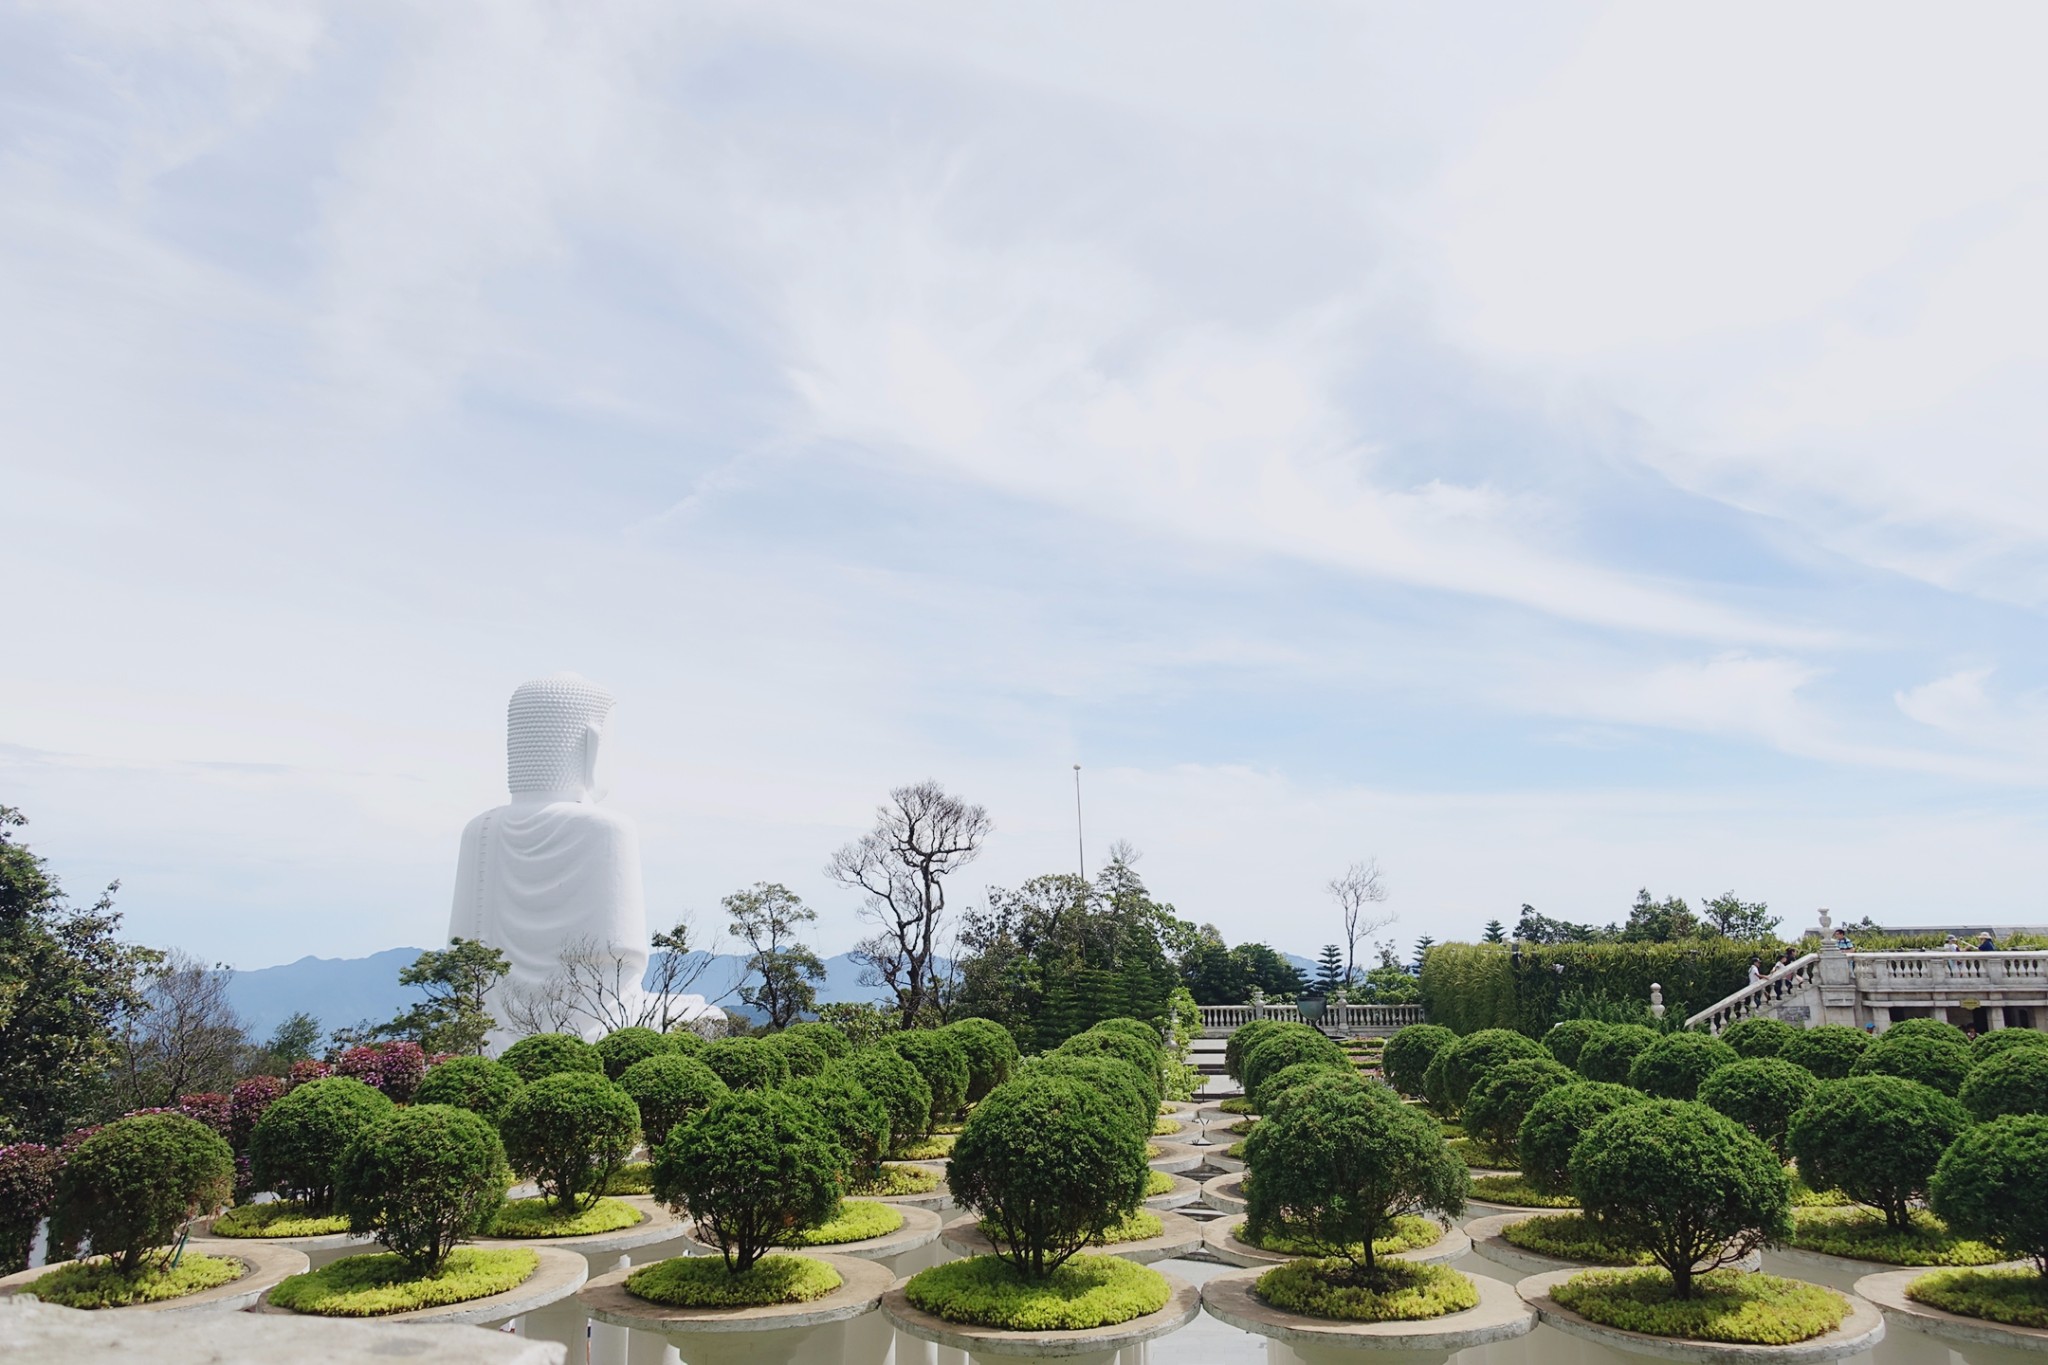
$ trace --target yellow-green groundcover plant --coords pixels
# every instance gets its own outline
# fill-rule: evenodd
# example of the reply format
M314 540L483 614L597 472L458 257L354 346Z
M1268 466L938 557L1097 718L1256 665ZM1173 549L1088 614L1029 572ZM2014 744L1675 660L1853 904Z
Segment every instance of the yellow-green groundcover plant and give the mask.
M1501 1238L1513 1245L1543 1256L1601 1266L1631 1267L1652 1264L1653 1260L1649 1252L1620 1238L1577 1212L1551 1215L1539 1215L1509 1224L1500 1231Z
M1374 1239L1374 1256L1390 1256L1431 1246L1442 1240L1445 1229L1433 1219L1416 1215L1401 1215L1394 1220L1389 1235ZM1244 1236L1241 1229L1240 1239L1263 1250L1290 1255L1320 1256L1323 1249L1320 1244L1289 1236L1284 1228L1274 1228L1257 1235L1257 1240Z
M230 1284L245 1274L244 1264L233 1259L187 1253L173 1265L150 1260L133 1270L124 1270L110 1260L94 1258L60 1267L37 1278L25 1291L46 1302L82 1309L110 1308L179 1298Z
M1994 1264L2003 1258L1998 1251L1983 1242L1956 1236L1941 1220L1925 1210L1911 1210L1909 1226L1902 1230L1890 1228L1881 1212L1863 1208L1835 1209L1803 1209L1795 1216L1795 1231L1786 1243L1800 1250L1900 1266L1976 1266Z
M1364 1322L1425 1320L1475 1308L1479 1302L1478 1290L1470 1279L1446 1266L1387 1260L1369 1270L1346 1258L1295 1260L1268 1271L1256 1280L1253 1293L1273 1307L1311 1317Z
M462 1245L451 1252L438 1273L422 1274L397 1254L385 1253L349 1257L317 1270L289 1278L269 1294L271 1304L307 1314L344 1317L371 1317L471 1301L514 1289L538 1269L538 1253L523 1247L481 1248Z
M604 1198L586 1208L566 1211L544 1199L531 1198L508 1202L498 1212L489 1226L488 1236L511 1238L553 1238L597 1235L633 1227L642 1221L641 1212L618 1198Z
M1074 1255L1042 1279L1033 1279L993 1256L975 1257L948 1263L919 1273L906 1284L906 1297L913 1306L948 1321L1016 1331L1084 1330L1123 1323L1161 1310L1172 1296L1166 1279L1153 1270L1104 1253Z
M794 1233L790 1239L791 1244L805 1246L833 1246L887 1236L901 1229L905 1220L901 1210L891 1205L870 1200L848 1200L841 1203L823 1222Z
M1723 1269L1694 1277L1692 1297L1676 1298L1669 1273L1659 1268L1585 1271L1551 1290L1551 1297L1560 1305L1592 1321L1620 1329L1664 1337L1739 1344L1786 1345L1813 1339L1837 1328L1851 1311L1846 1297L1821 1286L1775 1276Z
M228 1209L216 1218L212 1226L212 1236L228 1238L301 1238L342 1234L348 1231L349 1221L346 1215L314 1213L294 1202L276 1201L270 1203L241 1205Z
M722 1257L676 1257L631 1271L625 1283L628 1293L657 1304L688 1307L754 1307L813 1301L838 1289L843 1281L838 1271L823 1261L796 1255L774 1254L761 1257L742 1271L729 1271Z

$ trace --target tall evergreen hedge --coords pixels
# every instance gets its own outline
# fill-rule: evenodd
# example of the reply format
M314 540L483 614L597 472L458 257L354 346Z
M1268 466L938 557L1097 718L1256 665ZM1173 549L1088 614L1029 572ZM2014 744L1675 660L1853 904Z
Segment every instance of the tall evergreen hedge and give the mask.
M1419 982L1428 1019L1463 1034L1489 1028L1511 1028L1539 1038L1565 1014L1559 998L1568 991L1649 1005L1651 983L1661 984L1668 1017L1683 1019L1744 987L1754 945L1718 938L1694 938L1671 942L1524 945L1518 965L1505 944L1446 944L1432 946L1425 956Z

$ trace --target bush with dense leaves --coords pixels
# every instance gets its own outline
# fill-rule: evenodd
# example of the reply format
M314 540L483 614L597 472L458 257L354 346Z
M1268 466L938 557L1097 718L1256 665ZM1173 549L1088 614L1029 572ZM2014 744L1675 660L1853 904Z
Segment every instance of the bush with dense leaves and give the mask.
M341 1055L335 1066L335 1074L354 1077L379 1090L400 1104L412 1102L426 1069L426 1057L419 1044L404 1039L350 1048Z
M2011 1258L2031 1260L2042 1276L2048 1276L2048 1114L2006 1115L1977 1126L1962 1134L1942 1157L1929 1184L1930 1204L1953 1233L1985 1241Z
M849 1161L814 1105L779 1090L735 1090L671 1131L653 1160L653 1193L663 1204L696 1220L696 1235L719 1248L729 1272L744 1273L771 1247L787 1243L799 1230L825 1220L839 1202Z
M1849 1075L1856 1062L1870 1046L1870 1037L1862 1031L1845 1025L1825 1024L1796 1031L1795 1037L1787 1041L1779 1054L1783 1059L1803 1067L1823 1081L1841 1079Z
M39 1143L0 1144L0 1276L27 1270L38 1225L54 1206L57 1177L62 1165L59 1151Z
M1256 1018L1233 1030L1225 1042L1225 1070L1228 1075L1242 1084L1242 1063L1251 1048L1285 1028L1300 1027L1278 1019Z
M1786 1150L1786 1135L1792 1115L1804 1105L1821 1083L1803 1068L1777 1057L1759 1057L1742 1059L1715 1070L1700 1084L1697 1099L1743 1126L1783 1158Z
M888 1112L892 1144L905 1143L931 1131L931 1088L914 1066L894 1050L866 1047L831 1065L822 1075L827 1078L845 1074L880 1100Z
M673 1051L685 1056L698 1057L710 1041L706 1036L687 1025L680 1025L664 1035L670 1040Z
M1487 1029L1464 1036L1443 1054L1445 1098L1461 1111L1473 1086L1486 1074L1510 1061L1529 1059L1553 1060L1548 1050L1531 1038L1509 1029Z
M336 1207L349 1218L351 1233L374 1234L379 1242L422 1275L440 1271L456 1244L487 1229L500 1207L511 1177L498 1133L480 1114L450 1105L425 1103L398 1110L354 1138L336 1167Z
M529 1083L550 1075L573 1072L605 1074L604 1059L594 1046L579 1037L564 1033L541 1033L522 1038L505 1049L499 1060Z
M1058 1076L1088 1084L1102 1093L1143 1133L1150 1134L1157 1107L1157 1091L1146 1088L1150 1079L1124 1060L1108 1054L1074 1055L1055 1052L1034 1059L1023 1068L1019 1075Z
M1293 1090L1277 1112L1264 1118L1246 1140L1247 1235L1253 1239L1278 1232L1327 1256L1341 1257L1369 1271L1375 1266L1374 1242L1391 1235L1399 1217L1437 1210L1454 1218L1463 1211L1470 1185L1467 1166L1447 1149L1436 1121L1399 1100L1390 1089L1350 1075L1334 1074Z
M229 1140L236 1152L246 1152L255 1125L265 1111L286 1092L286 1084L281 1077L263 1075L250 1077L236 1083L230 1097L230 1119Z
M1800 1030L1782 1020L1766 1016L1750 1016L1728 1026L1719 1035L1739 1056L1748 1059L1780 1056L1784 1048Z
M331 1064L319 1059L307 1058L293 1063L287 1072L286 1081L288 1090L315 1080L330 1078L335 1072Z
M967 1049L958 1036L941 1029L912 1029L890 1035L883 1044L909 1061L925 1079L932 1092L931 1112L933 1124L953 1120L965 1106L971 1077Z
M954 1201L978 1214L1000 1258L1028 1278L1043 1279L1108 1228L1141 1207L1149 1177L1144 1129L1101 1090L1066 1076L1028 1072L991 1092L970 1115L949 1160L948 1181Z
M849 1162L844 1183L850 1188L869 1188L881 1179L883 1162L891 1150L893 1140L887 1107L843 1068L824 1074L794 1080L784 1089L790 1095L812 1105L844 1152Z
M1165 1042L1158 1028L1142 1020L1128 1016L1119 1016L1100 1020L1090 1027L1089 1032L1120 1032L1145 1045L1154 1056L1164 1056Z
M762 1039L750 1037L729 1037L710 1042L698 1055L698 1059L712 1070L733 1090L767 1089L783 1085L789 1078L787 1062L782 1053Z
M1980 1123L2005 1115L2028 1114L2048 1114L2048 1048L2013 1048L1975 1066L1963 1083L1958 1098Z
M674 1037L646 1027L630 1026L612 1030L594 1043L606 1076L615 1082L634 1064L649 1057L677 1051Z
M1630 1085L1655 1098L1689 1100L1696 1098L1700 1084L1717 1068L1741 1060L1731 1046L1717 1038L1701 1033L1676 1033L1663 1036L1640 1053L1631 1065L1628 1080Z
M1787 1143L1804 1181L1812 1190L1838 1189L1856 1201L1882 1211L1894 1232L1908 1229L1912 1204L1922 1197L1943 1153L1971 1124L1968 1113L1958 1101L1918 1082L1887 1075L1860 1075L1823 1083L1791 1119Z
M833 1059L825 1050L812 1039L784 1031L764 1036L763 1040L781 1055L788 1078L793 1080L819 1075Z
M1256 1098L1265 1079L1303 1062L1348 1067L1349 1061L1341 1047L1324 1035L1304 1026L1284 1030L1262 1041L1245 1056L1242 1065L1242 1080L1247 1094Z
M562 1072L528 1083L508 1106L499 1126L512 1170L538 1184L542 1196L562 1214L573 1214L596 1204L612 1175L631 1153L639 1126L638 1108L624 1089L595 1072Z
M386 1095L351 1077L329 1077L299 1085L271 1104L253 1126L248 1148L254 1187L270 1190L317 1213L332 1209L334 1165L343 1151L360 1133L389 1114L394 1104Z
M959 1041L966 1053L969 1067L968 1103L975 1103L1011 1077L1019 1061L1019 1050L1011 1033L998 1022L981 1018L956 1020L944 1029Z
M1888 1075L1915 1081L1955 1097L1974 1063L1967 1043L1923 1031L1904 1034L1895 1032L1899 1025L1879 1036L1851 1068L1851 1075Z
M1630 1087L1602 1082L1580 1081L1545 1092L1532 1104L1516 1137L1522 1175L1542 1195L1561 1196L1570 1194L1569 1160L1574 1149L1592 1127L1610 1114L1629 1105L1646 1102L1647 1097Z
M433 1066L423 1079L415 1098L418 1104L453 1105L477 1114L495 1125L525 1084L514 1070L500 1062L477 1056L454 1056Z
M1579 1054L1587 1041L1610 1026L1604 1021L1582 1018L1560 1020L1544 1034L1541 1041L1552 1057L1566 1067L1576 1069Z
M1331 1073L1350 1074L1353 1070L1348 1061L1337 1062L1326 1059L1313 1059L1291 1065L1263 1078L1253 1097L1256 1110L1262 1114L1270 1114L1285 1093L1297 1086Z
M1503 1064L1487 1072L1472 1088L1462 1109L1462 1125L1468 1133L1500 1156L1513 1155L1522 1124L1532 1107L1543 1095L1579 1081L1575 1073L1559 1061L1546 1057L1517 1059Z
M1971 1042L1969 1035L1960 1028L1948 1022L1931 1018L1909 1018L1888 1025L1878 1036L1878 1041L1907 1037L1921 1037L1937 1039L1943 1042L1969 1047Z
M728 1086L707 1066L695 1058L671 1052L649 1056L625 1070L617 1084L632 1098L639 1112L643 1136L650 1150L658 1148L675 1125L685 1121L730 1091Z
M1451 1049L1447 1046L1430 1061L1423 1074L1422 1091L1425 1106L1433 1113L1444 1119L1456 1118L1457 1107L1450 1097L1447 1064Z
M206 1126L181 1115L167 1113L120 1119L101 1128L68 1153L58 1178L50 1230L51 1247L75 1248L88 1243L93 1254L109 1257L124 1272L136 1271L150 1253L173 1242L188 1221L218 1211L233 1195L234 1155L227 1142Z
M195 1092L179 1096L175 1111L204 1125L233 1145L233 1103L230 1095L217 1092Z
M2021 1048L2048 1048L2048 1033L2029 1028L2008 1027L1980 1034L1971 1044L1973 1060L1978 1066L2010 1050Z
M800 1020L787 1025L782 1031L785 1036L801 1037L820 1047L830 1060L840 1060L854 1052L854 1045L843 1030L832 1024L818 1020Z
M1387 1039L1382 1052L1382 1071L1386 1080L1397 1092L1411 1099L1423 1099L1423 1075L1437 1055L1458 1040L1456 1034L1440 1025L1414 1024L1399 1029Z
M1576 1069L1588 1080L1616 1084L1628 1084L1631 1069L1636 1058L1662 1036L1646 1026L1633 1024L1615 1024L1590 1038L1581 1049Z
M1573 1190L1586 1214L1621 1239L1643 1247L1670 1274L1675 1297L1693 1298L1696 1273L1735 1263L1767 1242L1791 1233L1790 1181L1779 1159L1760 1141L1729 1119L1696 1101L1652 1100L1621 1108L1599 1122L1576 1148L1569 1164Z
M1164 1089L1161 1083L1164 1055L1156 1041L1149 1042L1124 1029L1099 1025L1068 1039L1055 1050L1060 1055L1079 1057L1113 1057L1126 1063L1145 1077L1147 1089L1157 1097Z

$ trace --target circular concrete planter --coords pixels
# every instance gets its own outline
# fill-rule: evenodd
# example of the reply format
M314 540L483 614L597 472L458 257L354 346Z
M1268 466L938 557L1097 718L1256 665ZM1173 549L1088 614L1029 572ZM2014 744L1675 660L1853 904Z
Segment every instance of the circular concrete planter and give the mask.
M193 1225L193 1237L220 1240L228 1245L271 1246L299 1251L307 1256L311 1268L318 1269L345 1256L373 1252L380 1249L373 1235L356 1235L341 1233L307 1237L274 1238L266 1237L230 1237L212 1238L212 1231L216 1218L206 1218Z
M896 1205L904 1220L902 1226L895 1231L881 1236L845 1243L784 1248L788 1254L854 1258L869 1261L886 1261L930 1244L940 1238L942 1219L939 1213L927 1209ZM719 1254L716 1246L698 1235L693 1223L686 1231L685 1239L690 1245L710 1254Z
M1551 1289L1585 1270L1577 1268L1532 1276L1518 1281L1515 1291L1534 1309L1541 1321L1566 1333L1626 1354L1713 1365L1810 1365L1868 1351L1885 1337L1884 1318L1873 1305L1851 1295L1851 1312L1838 1329L1807 1341L1781 1346L1753 1345L1677 1339L1635 1332L1595 1323L1559 1305L1550 1295Z
M1280 1341L1311 1358L1341 1350L1373 1350L1407 1352L1454 1352L1525 1336L1533 1329L1537 1315L1505 1284L1482 1277L1470 1277L1481 1297L1477 1307L1432 1319L1404 1322L1347 1322L1296 1314L1267 1305L1252 1292L1255 1282L1270 1266L1223 1272L1206 1280L1201 1294L1204 1312L1231 1326Z
M954 1207L946 1177L946 1162L905 1162L892 1164L912 1165L935 1171L940 1177L938 1185L933 1190L922 1193L891 1196L878 1196L864 1195L855 1197L871 1199L904 1207L919 1208L942 1212Z
M1513 1213L1494 1215L1466 1222L1464 1229L1476 1254L1515 1273L1518 1278L1560 1271L1576 1272L1588 1269L1621 1269L1628 1268L1567 1260L1538 1253L1519 1246L1500 1236L1504 1228L1532 1217L1552 1213L1568 1213L1574 1210L1520 1210ZM1752 1252L1733 1267L1753 1273L1763 1267L1760 1253Z
M520 1245L561 1248L593 1258L610 1257L677 1238L685 1232L678 1219L650 1196L611 1196L634 1207L641 1215L641 1222L634 1226L603 1233L564 1237L502 1237L480 1236L474 1240L481 1246L503 1246Z
M238 1260L245 1268L241 1277L224 1285L174 1299L90 1311L98 1313L154 1313L196 1311L232 1312L248 1309L284 1279L307 1270L310 1262L303 1251L273 1243L242 1244L256 1239L189 1239L184 1252ZM24 1292L40 1276L76 1262L67 1261L54 1263L0 1278L0 1299Z
M1063 1360L1104 1365L1120 1350L1172 1333L1192 1320L1200 1312L1201 1296L1196 1286L1162 1271L1172 1293L1167 1305L1155 1312L1121 1324L1078 1331L1010 1331L950 1322L909 1305L902 1285L891 1288L883 1298L883 1312L900 1333L928 1342L966 1352L975 1357L1006 1356Z
M1466 1207L1466 1219L1468 1224L1479 1219L1505 1215L1555 1214L1579 1212L1577 1206L1557 1208L1505 1204L1477 1198L1469 1198Z
M1247 1217L1243 1214L1233 1214L1202 1225L1204 1247L1215 1259L1232 1266L1265 1268L1296 1259L1296 1255L1271 1251L1244 1242L1238 1235ZM1444 1228L1443 1236L1430 1246L1392 1254L1380 1258L1423 1264L1449 1263L1473 1249L1473 1244L1463 1231L1453 1226L1447 1226L1439 1219L1439 1226Z
M1230 1156L1226 1145L1219 1144L1202 1150L1206 1153L1203 1169L1228 1174L1240 1174L1246 1169L1247 1164L1242 1157Z
M1151 1238L1090 1248L1091 1252L1110 1255L1139 1264L1145 1264L1184 1255L1203 1245L1202 1226L1179 1214L1163 1212L1158 1214L1162 1225L1161 1234ZM979 1228L977 1215L968 1214L947 1224L941 1235L946 1246L961 1256L971 1257L994 1254L994 1245Z
M1209 1179L1202 1185L1202 1200L1204 1204L1225 1214L1246 1212L1247 1202L1242 1188L1243 1172L1230 1172Z
M1183 1175L1171 1175L1172 1186L1166 1193L1148 1198L1144 1202L1144 1208L1155 1211L1161 1211L1179 1209L1199 1201L1201 1197L1201 1187L1199 1183Z
M1958 1346L1985 1345L2048 1355L2048 1329L2008 1325L1948 1312L1906 1297L1906 1288L1913 1280L1944 1267L1917 1267L1867 1275L1856 1282L1853 1292L1880 1308L1888 1325L1906 1328ZM1997 1266L1967 1267L1976 1270L2030 1268L2029 1262L2006 1262Z
M1207 1149L1194 1147L1175 1142L1153 1140L1150 1144L1158 1150L1158 1155L1148 1160L1149 1168L1169 1173L1177 1173L1192 1170L1201 1165Z
M619 1270L594 1279L582 1289L577 1298L590 1318L600 1323L666 1337L692 1365L725 1365L751 1361L768 1365L791 1358L822 1331L874 1311L892 1282L892 1272L877 1262L836 1255L805 1252L805 1256L830 1264L842 1277L842 1285L827 1296L801 1303L750 1308L692 1309L657 1304L632 1296L624 1286L629 1271Z
M1821 1283L1845 1293L1861 1292L1856 1288L1863 1279L1895 1271L1903 1271L1915 1276L1943 1269L1991 1269L1995 1266L1955 1267L1932 1266L1904 1267L1892 1263L1838 1256L1782 1245L1773 1245L1763 1254L1764 1268L1770 1272Z
M428 1322L495 1326L515 1317L548 1307L573 1295L588 1279L588 1264L581 1254L546 1245L529 1244L540 1258L537 1268L521 1284L501 1293L458 1303L367 1318L340 1319L350 1321L403 1322ZM270 1303L267 1295L255 1312L328 1320L325 1315L305 1314Z

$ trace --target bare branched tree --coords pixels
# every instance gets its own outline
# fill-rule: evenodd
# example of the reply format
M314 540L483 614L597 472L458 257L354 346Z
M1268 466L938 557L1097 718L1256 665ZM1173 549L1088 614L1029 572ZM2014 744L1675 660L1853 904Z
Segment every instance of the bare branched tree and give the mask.
M1384 883L1375 857L1351 864L1343 874L1330 880L1326 889L1338 903L1342 915L1346 945L1345 978L1347 986L1356 980L1355 960L1357 944L1393 924L1399 918L1396 913L1375 909L1388 899L1390 893Z
M652 939L656 954L652 960L647 989L651 997L644 1025L666 1033L690 1019L679 997L691 991L713 963L718 939L714 937L707 948L698 948L692 943L698 932L690 916L684 914L667 933L657 932ZM729 987L707 1004L723 999L732 992Z
M934 780L892 790L889 803L878 808L875 829L836 852L825 872L834 882L865 895L860 914L878 930L855 946L854 957L863 964L863 982L887 987L895 996L902 1024L907 1028L937 1006L933 968L939 928L945 910L945 877L974 860L993 825L985 809L947 794Z
M124 1016L121 1034L121 1064L118 1086L125 1109L174 1106L181 1094L225 1091L232 1087L248 1036L227 995L231 971L223 966L209 966L175 949L147 975L141 1007Z
M494 1002L506 1025L513 1031L526 1036L541 1033L572 1031L579 1017L575 990L566 970L559 970L538 983L507 983L494 993Z

